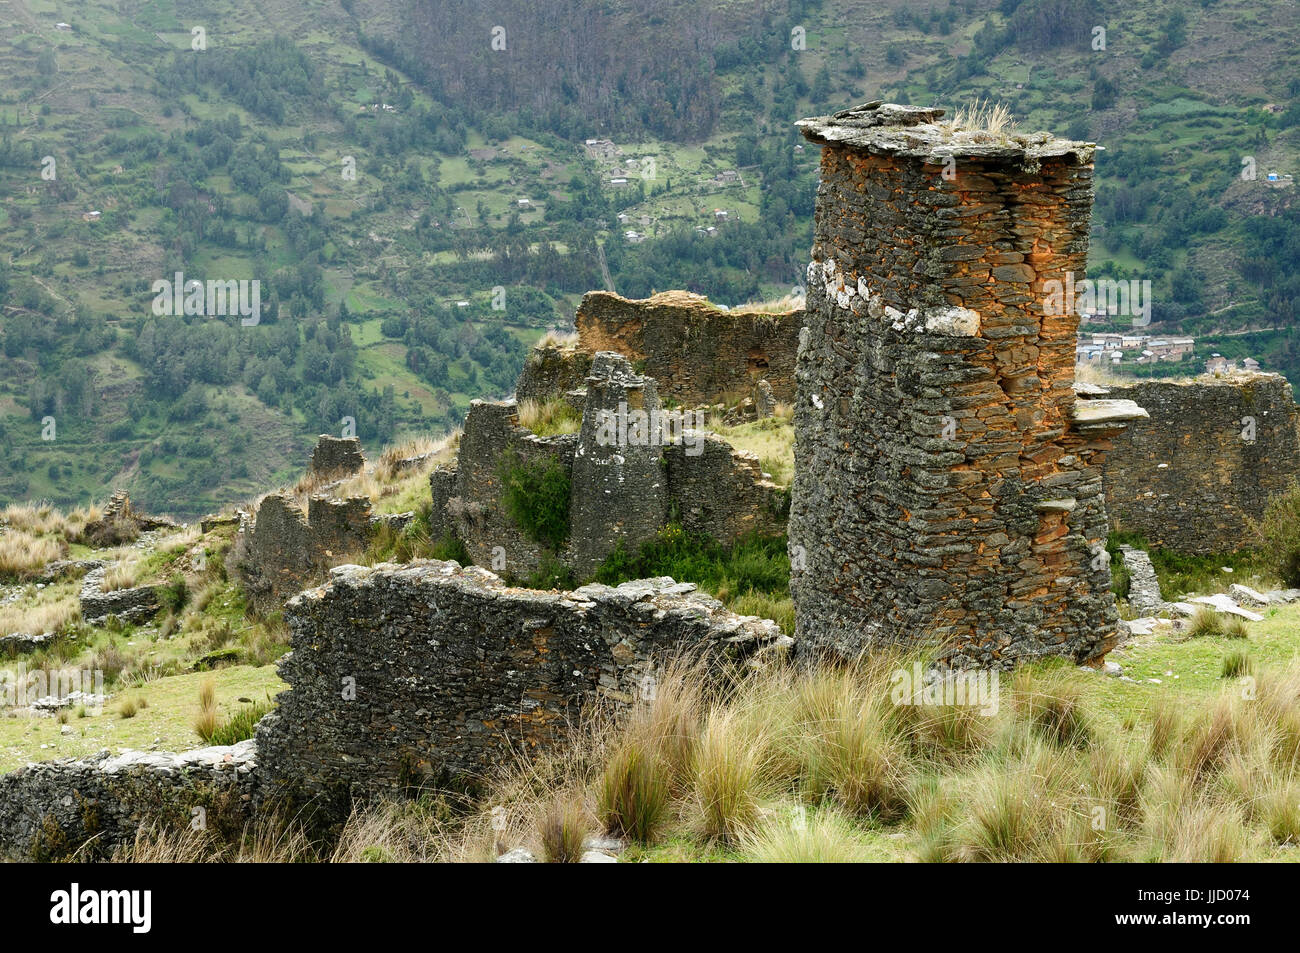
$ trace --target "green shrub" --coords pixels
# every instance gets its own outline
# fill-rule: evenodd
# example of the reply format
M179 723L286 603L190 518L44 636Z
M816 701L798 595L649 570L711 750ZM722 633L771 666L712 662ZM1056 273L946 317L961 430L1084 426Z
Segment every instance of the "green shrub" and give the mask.
M1288 587L1300 587L1300 482L1293 481L1288 489L1270 500L1260 521L1252 521L1252 529L1259 538L1261 554L1268 568L1276 574Z
M714 593L722 602L729 602L733 596L760 594L777 597L788 596L790 567L785 537L748 536L727 547L707 538L686 533L679 524L669 524L654 540L643 545L639 553L633 557L620 546L597 571L596 580L612 586L632 579L670 576L676 580L692 582Z
M187 603L190 595L188 585L184 577L179 575L174 577L166 583L157 587L156 591L161 607L169 613L178 613Z
M571 570L559 559L551 553L542 552L538 568L522 580L522 584L525 588L541 590L557 589L562 590L570 590L577 587L577 582Z
M550 457L531 461L510 460L503 468L503 502L508 514L530 539L557 551L562 548L568 537L571 482L569 473L558 460Z
M473 565L465 543L448 531L441 540L430 545L428 556L433 559L455 561L464 566Z

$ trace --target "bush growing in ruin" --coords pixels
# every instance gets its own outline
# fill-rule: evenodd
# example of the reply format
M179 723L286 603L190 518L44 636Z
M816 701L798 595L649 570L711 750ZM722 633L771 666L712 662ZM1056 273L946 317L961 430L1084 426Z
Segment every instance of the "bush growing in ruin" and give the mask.
M530 539L557 551L563 547L568 537L571 482L569 473L553 457L542 460L530 461L507 460L503 468L503 501L508 514Z
M1269 569L1291 587L1300 587L1300 482L1293 482L1288 489L1270 500L1261 519L1251 525L1260 540L1260 549Z

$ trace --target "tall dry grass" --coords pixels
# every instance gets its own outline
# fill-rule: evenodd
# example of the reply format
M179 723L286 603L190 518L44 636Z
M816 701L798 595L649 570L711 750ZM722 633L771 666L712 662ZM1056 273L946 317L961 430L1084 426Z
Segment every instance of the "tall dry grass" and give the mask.
M79 601L75 594L53 600L39 602L34 604L26 602L0 607L0 636L16 633L41 634L57 631L78 618L80 614Z
M1156 703L1127 730L1108 729L1070 669L1031 669L1002 679L997 710L914 704L922 696L898 690L896 675L911 666L911 658L884 654L849 665L772 666L734 680L707 680L698 667L673 666L650 681L652 689L618 717L601 711L575 727L572 742L505 768L489 780L482 798L463 812L429 797L356 807L334 848L316 852L315 860L488 861L516 846L553 861L574 860L593 824L638 844L639 857L663 843L672 856L724 857L764 862L837 862L882 858L869 835L884 829L907 856L929 862L1239 861L1268 857L1281 846L1300 843L1300 668L1260 673L1251 693L1234 686L1202 705ZM198 849L174 838L140 847L147 855L184 856ZM285 857L297 850L289 836Z
M60 558L66 550L66 543L54 536L39 536L26 530L11 528L0 534L0 577L16 577L40 568L50 562Z

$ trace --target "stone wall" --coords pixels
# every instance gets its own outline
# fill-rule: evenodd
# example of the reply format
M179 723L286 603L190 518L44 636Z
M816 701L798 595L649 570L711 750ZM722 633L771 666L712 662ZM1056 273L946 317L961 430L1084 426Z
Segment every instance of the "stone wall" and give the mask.
M134 508L126 491L118 490L112 496L99 519L88 522L79 535L78 540L94 547L109 547L131 542L137 539L141 533L155 530L176 528L177 524L169 518L150 516L140 512Z
M237 548L245 551L239 567L249 596L258 607L267 610L311 583L321 581L327 568L355 557L369 546L374 523L369 499L364 497L338 501L319 494L309 499L307 514L301 510L291 495L281 492L266 495L259 503L251 526L241 526Z
M196 749L179 754L131 751L112 756L107 750L88 758L33 763L0 777L0 855L18 859L63 860L88 841L90 845L78 857L81 861L106 856L116 847L133 842L139 829L151 827L173 831L189 830L199 808L209 829L236 836L252 814L255 750L251 740L233 746Z
M565 345L549 345L535 348L528 356L516 384L515 399L521 402L529 399L543 400L575 390L583 389L591 364L593 353L579 350L575 344Z
M1116 442L1104 468L1106 504L1113 526L1140 533L1152 545L1195 554L1230 552L1251 544L1250 519L1260 519L1270 497L1285 490L1300 474L1300 420L1289 382L1279 374L1244 373L1222 378L1146 382L1108 389L1110 396L1131 399L1148 411L1150 418L1135 422Z
M669 579L643 580L613 588L595 585L564 593L512 589L486 570L425 559L411 564L335 568L327 586L303 592L286 606L293 651L280 662L280 673L290 687L257 728L258 759L269 797L281 791L326 796L391 793L406 782L469 785L516 754L529 755L559 739L584 709L601 700L618 707L639 698L661 662L678 653L746 661L764 652L787 650L791 643L772 621L735 616L715 601Z
M638 372L656 380L662 400L694 407L752 395L761 379L767 381L775 400L793 400L795 359L803 311L768 312L745 309L724 310L710 304L705 297L682 291L668 291L637 301L599 290L586 293L575 317L577 342L538 348L529 357L516 384L516 400L543 399L583 388L594 356L602 350L626 355Z
M587 578L621 545L634 554L643 542L652 539L667 522L669 507L667 473L662 461L664 447L651 438L642 444L601 441L599 433L603 420L620 413L644 412L648 419L657 419L662 409L655 380L635 374L625 357L604 350L594 356L587 387L581 431L572 466L569 561L581 578Z
M702 436L702 451L696 455L687 454L685 445L676 445L665 449L669 502L686 532L724 541L732 541L749 535L778 536L785 533L789 507L789 493L764 476L758 458L750 453L736 450L724 440L709 434Z
M309 474L318 481L335 480L361 472L366 465L359 437L337 438L327 434L321 434L311 456L309 467Z
M465 422L457 461L431 473L431 534L437 539L449 534L463 542L473 563L524 579L552 558L586 579L621 545L631 554L655 537L675 516L686 530L728 544L748 534L781 535L785 530L789 494L765 477L755 456L737 451L717 436L691 430L671 444L601 444L601 414L634 413L658 414L663 410L654 379L636 374L624 356L604 351L593 358L587 379L580 434L539 437L520 425L517 403L474 401ZM506 511L503 480L508 465L553 460L570 479L568 542L554 553L527 536Z
M805 329L799 350L795 461L790 528L797 632L801 647L851 654L882 643L933 646L939 660L951 664L1008 667L1023 659L1056 653L1085 663L1099 659L1118 640L1118 619L1104 560L1095 558L1107 533L1100 464L1110 440L1138 410L1124 401L1079 401L1072 386L1078 314L1052 314L1043 305L1045 280L1084 276L1092 192L1092 145L1038 135L1014 139L964 133L936 124L943 111L873 105L799 123L806 137L823 146Z
M83 620L89 625L102 625L111 615L123 622L136 624L148 621L159 611L160 603L156 588L152 586L140 586L105 592L102 587L109 568L102 565L89 571L84 578L79 594L79 601Z
M660 383L661 397L686 405L709 404L728 394L749 395L759 379L767 379L778 401L792 401L795 389L794 372L799 330L803 320L802 310L773 313L741 309L726 311L709 304L705 297L682 291L667 291L642 300L630 300L608 292L587 292L574 318L579 337L578 349L584 352L613 351L626 355L640 371Z
M518 407L513 401L502 403L474 400L466 417L455 466L438 468L430 476L433 505L430 527L436 537L448 532L463 542L474 564L493 567L521 578L539 569L544 554L541 545L523 532L506 511L504 482L510 467L551 461L571 473L577 437L571 434L541 439L518 423Z

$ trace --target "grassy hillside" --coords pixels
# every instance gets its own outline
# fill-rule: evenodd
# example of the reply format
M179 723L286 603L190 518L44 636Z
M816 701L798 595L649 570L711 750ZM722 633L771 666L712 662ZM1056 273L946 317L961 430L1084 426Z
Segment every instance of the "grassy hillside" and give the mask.
M954 107L978 98L1007 102L1022 125L1101 141L1091 272L1153 281L1156 329L1181 329L1300 377L1295 331L1297 216L1294 186L1266 182L1268 172L1294 173L1300 108L1300 44L1291 3L1235 1L1074 4L1043 0L873 4L860 1L620 4L437 4L416 0L214 0L182 6L163 0L10 0L0 35L0 501L44 498L74 506L123 486L145 507L189 518L282 479L300 465L316 434L352 427L370 444L453 427L474 397L508 394L527 346L549 326L566 324L581 293L608 284L628 296L682 286L731 305L787 293L801 281L810 238L816 155L792 130L793 119L874 97ZM153 281L188 279L261 281L261 321L153 314ZM504 50L491 46L497 25L506 27ZM612 138L612 152L583 143ZM574 22L592 42L572 42ZM1248 156L1257 178L1240 178Z

